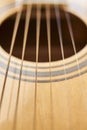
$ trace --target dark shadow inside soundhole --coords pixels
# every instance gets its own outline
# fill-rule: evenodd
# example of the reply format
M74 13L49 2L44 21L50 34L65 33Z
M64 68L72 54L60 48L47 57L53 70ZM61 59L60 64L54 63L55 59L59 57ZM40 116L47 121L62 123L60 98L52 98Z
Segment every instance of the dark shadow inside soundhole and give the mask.
M27 41L25 53L25 58L23 59L30 61L35 61L36 59L36 9L35 5L32 9L30 24L29 28ZM77 53L79 51L86 45L87 41L87 28L85 24L77 17L73 15L70 12L70 15L73 31L76 48ZM52 61L56 61L62 59L61 49L60 46L59 35L57 27L57 23L55 13L54 7L53 9L52 5L50 10L51 12L51 53ZM46 15L46 11L44 5L41 10L41 26L40 35L39 58L39 62L48 62L49 60L48 49L47 34ZM3 48L9 53L13 30L16 16L16 14L14 14L14 15L5 20L0 27L0 43ZM61 8L60 11L62 30L62 35L64 50L64 54L65 58L69 57L75 54L74 53L74 52L70 36L70 32L69 32L65 16L64 12ZM21 58L22 52L23 42L24 32L25 20L26 8L25 8L22 14L21 20L19 26L17 35L13 52L13 55L19 58Z

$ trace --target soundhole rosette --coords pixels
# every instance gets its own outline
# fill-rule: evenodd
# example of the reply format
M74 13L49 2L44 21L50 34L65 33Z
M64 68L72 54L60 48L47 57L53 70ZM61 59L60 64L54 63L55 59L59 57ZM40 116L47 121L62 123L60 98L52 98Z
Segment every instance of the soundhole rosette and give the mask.
M50 65L51 65L50 67L52 70L51 77L52 75L52 80L55 82L60 81L65 79L64 68L62 58L56 60L54 59L53 59ZM35 59L27 61L24 61L23 72L23 80L26 81L26 80L30 82L34 82L35 80L35 72L36 66ZM69 79L79 75L78 73L78 69L76 61L76 59L75 55L69 55L68 57L66 56L65 62L66 68L67 79ZM38 70L37 74L38 78L38 82L49 82L50 73L49 70L49 58L48 60L44 60L44 63L43 61L39 61L38 66ZM86 42L80 50L78 50L77 56L79 60L79 66L81 70L86 66L86 61L82 62L83 60L81 59L85 58L85 53L87 52L83 50L86 50ZM11 68L8 70L12 71L13 75L14 75L15 79L19 79L15 76L15 71L13 70L16 70L16 67L19 68L21 62L20 57L16 58L13 55L11 59L11 63L10 67L12 65L13 67L13 63L15 65L17 65L11 69ZM8 54L6 52L2 51L4 58L4 59L8 58ZM16 13L14 12L18 10L18 6L13 13L13 14L10 15L12 19L14 13ZM70 15L72 15L74 14L70 11L69 10ZM18 69L17 74L18 76L20 68ZM80 19L84 24L84 26L86 26L82 19ZM75 17L79 18L76 14ZM2 26L4 22L3 21L1 26ZM44 20L44 16L43 14L43 18ZM83 70L81 73L83 74ZM18 62L13 62L16 61ZM8 12L4 12L6 13ZM6 14L5 15L6 18ZM25 60L27 60L26 58ZM84 72L86 72L85 70ZM10 75L9 77L11 77ZM53 51L54 53L54 50ZM55 55L54 56L55 58Z

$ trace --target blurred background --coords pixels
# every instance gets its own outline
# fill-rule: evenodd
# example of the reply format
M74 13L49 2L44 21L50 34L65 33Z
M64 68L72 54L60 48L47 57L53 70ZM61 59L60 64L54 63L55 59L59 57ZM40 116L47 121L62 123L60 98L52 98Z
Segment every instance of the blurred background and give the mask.
M66 1L69 2L73 2L74 4L74 2L78 4L80 3L82 6L86 6L87 8L87 0L43 0L45 1L43 2L47 1L46 2L50 1L49 2L53 1L56 2L60 2L58 1L62 2ZM20 0L0 0L0 6L3 6L3 4L6 4L13 1L22 1ZM41 3L41 0L22 0L25 1L40 1Z

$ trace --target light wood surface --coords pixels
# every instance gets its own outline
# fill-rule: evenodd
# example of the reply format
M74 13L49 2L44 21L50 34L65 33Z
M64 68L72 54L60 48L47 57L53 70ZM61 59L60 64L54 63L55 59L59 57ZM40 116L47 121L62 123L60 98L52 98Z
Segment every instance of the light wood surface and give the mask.
M36 128L35 130L87 130L87 73L86 73L82 75L68 80L58 82L54 82L51 84L52 86L52 103L51 105L50 89L50 82L48 83L39 83L38 82L37 87L36 114ZM17 118L17 125L15 130L33 130L33 125L34 109L35 83L21 81L21 87L19 100ZM16 101L18 85L18 80L8 77L7 79L4 96L3 103L1 111L0 120L0 130L13 130L14 116L14 112ZM1 92L3 85L4 79L4 75L0 75L0 92ZM0 54L7 58L8 58L8 55L0 47ZM80 57L87 52L87 47L85 47L85 49L78 54L78 57ZM74 55L73 57L69 58L65 61L67 63L72 61L76 59ZM23 65L28 65L28 64L34 67L35 67L35 63L29 63L25 61ZM87 61L87 55L78 61L81 63L83 61ZM14 57L13 56L12 61L15 61L20 64L22 62ZM77 65L75 61L74 63L67 65L66 68ZM24 67L23 69L27 71L35 71L35 69L32 69ZM7 60L6 60L1 57L0 56L0 61L3 61L3 63L7 64ZM59 65L63 62L61 61L56 63L52 63L52 66ZM11 61L11 66L20 69L20 66L16 65L14 65ZM67 74L67 76L70 76L79 72L77 71ZM43 70L38 68L38 72L45 71L49 72L49 69ZM86 66L80 70L82 72L87 70L87 66ZM28 79L32 79L35 77L28 77L24 76L22 78ZM0 70L4 73L5 71L1 66ZM10 72L10 75L18 76L18 74L14 74ZM65 75L56 77L57 78L61 78L65 76ZM60 68L56 68L60 70L63 69L62 65ZM42 63L38 65L44 67ZM53 67L52 71L53 71L57 69ZM49 66L49 64L45 64L45 66ZM41 80L43 78L37 77ZM53 129L51 127L52 123L53 125ZM44 77L45 80L48 77ZM52 79L56 79L53 76ZM49 76L48 79L50 79Z

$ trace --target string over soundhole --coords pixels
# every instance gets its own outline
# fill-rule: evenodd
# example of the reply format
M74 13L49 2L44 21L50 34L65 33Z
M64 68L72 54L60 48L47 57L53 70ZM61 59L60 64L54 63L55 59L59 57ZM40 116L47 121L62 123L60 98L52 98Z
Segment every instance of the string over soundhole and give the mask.
M66 11L58 6L56 7L59 8L61 25L62 35L63 44L64 52L64 57L67 58L73 55L75 55L75 53L73 49L72 43L69 30L68 27L67 20L65 14L66 13L68 13L70 17L72 27L72 31L73 31L76 48L76 52L79 52L85 46L87 42L87 37L86 39L87 33L87 28L83 21L78 17L69 12ZM37 15L36 17L37 9L38 5L33 5L31 13L30 21L30 25L28 31L28 35L27 40L25 53L24 60L33 61L35 62L36 60L36 33L39 33L37 32L36 31L36 25L37 27L36 21ZM60 42L59 37L59 33L57 27L57 21L56 16L55 9L54 5L49 5L50 7L50 15L51 13L50 20L50 27L51 53L51 60L53 61L57 61L62 59ZM39 48L39 52L38 62L49 62L48 45L47 32L46 9L48 8L44 7L47 5L42 5L41 8L41 18L40 29ZM0 37L1 45L4 49L6 51L9 53L10 49L11 39L13 31L14 24L16 16L16 14L13 14L13 15L6 19L2 24L0 30ZM24 6L23 9L21 18L17 34L13 51L13 56L15 56L21 59L22 50L23 44L23 39L25 20L26 10L26 6ZM4 38L3 36L4 34Z

